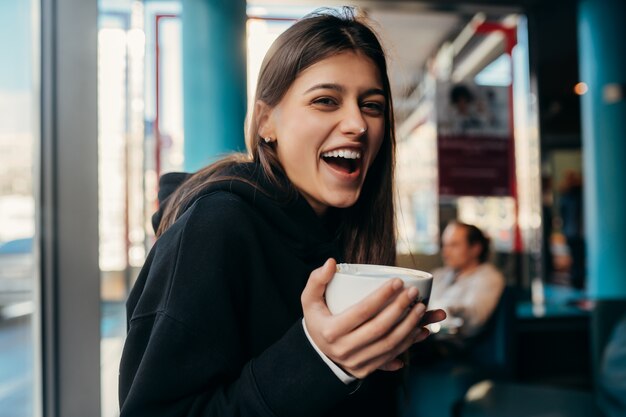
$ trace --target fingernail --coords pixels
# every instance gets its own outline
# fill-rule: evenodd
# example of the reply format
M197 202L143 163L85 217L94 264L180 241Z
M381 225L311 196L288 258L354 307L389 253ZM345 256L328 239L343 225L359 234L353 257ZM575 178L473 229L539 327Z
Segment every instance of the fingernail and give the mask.
M420 341L421 329L419 328L415 330L412 336L413 343L417 343Z
M424 340L430 333L428 329L424 328L422 328L416 335L414 339L416 342L422 340Z
M392 283L392 287L395 291L396 290L400 289L403 285L403 281L399 279L394 279Z
M421 315L422 314L425 312L425 305L422 303L417 303L415 307L415 311L419 314Z
M417 296L419 292L417 288L413 287L410 287L408 291L408 296L410 300L414 300Z

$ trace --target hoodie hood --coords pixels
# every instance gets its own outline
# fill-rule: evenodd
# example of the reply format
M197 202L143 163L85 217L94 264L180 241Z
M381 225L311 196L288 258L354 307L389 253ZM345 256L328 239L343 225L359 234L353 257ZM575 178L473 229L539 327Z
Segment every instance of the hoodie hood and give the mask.
M172 172L164 174L160 177L159 182L158 201L159 209L152 215L151 221L154 232L156 233L163 217L165 205L168 199L186 180L192 176L192 173L176 172Z
M183 208L181 215L199 199L209 194L217 192L229 192L239 197L250 205L271 224L277 232L281 232L297 246L302 246L302 249L328 244L337 245L338 223L336 213L331 209L324 218L319 218L312 208L304 198L290 186L289 180L283 175L278 177L278 185L270 183L260 165L255 163L239 163L227 168L217 175L233 178L208 184L192 201ZM152 217L152 224L155 232L159 227L167 200L193 174L176 172L163 175L159 182L159 191L158 195L160 208Z

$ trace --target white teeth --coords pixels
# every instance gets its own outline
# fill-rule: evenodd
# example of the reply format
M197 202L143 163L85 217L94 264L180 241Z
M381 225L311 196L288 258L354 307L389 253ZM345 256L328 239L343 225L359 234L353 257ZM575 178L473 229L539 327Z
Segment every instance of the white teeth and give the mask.
M322 157L339 157L349 159L360 159L361 157L361 152L357 151L353 151L348 149L341 149L343 150L338 150L326 152L322 154Z

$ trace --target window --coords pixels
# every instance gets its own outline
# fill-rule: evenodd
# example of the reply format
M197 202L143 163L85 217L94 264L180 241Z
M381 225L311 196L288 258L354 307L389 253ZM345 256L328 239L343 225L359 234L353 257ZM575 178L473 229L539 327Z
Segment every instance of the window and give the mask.
M39 99L36 80L37 61L35 57L39 52L37 27L33 24L37 3L30 0L17 0L0 3L0 102L0 409L3 415L15 417L32 417L39 408L38 386L38 326L35 317L39 306L36 285L37 259L33 250L34 246L36 210L34 181L38 160L38 111Z

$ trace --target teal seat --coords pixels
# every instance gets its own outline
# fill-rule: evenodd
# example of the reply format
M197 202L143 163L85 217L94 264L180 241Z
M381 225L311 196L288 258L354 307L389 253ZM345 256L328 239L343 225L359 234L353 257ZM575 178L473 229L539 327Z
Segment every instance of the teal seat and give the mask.
M428 364L417 365L409 367L406 386L406 392L400 404L402 417L454 417L459 415L461 405L468 389L478 382L486 379L505 380L511 378L513 373L513 363L515 308L516 300L514 288L506 287L495 311L482 330L475 338L469 341L469 347L464 355Z
M475 385L469 390L466 398L459 412L460 417L596 417L600 415L593 396L591 392L550 386L543 386L502 381L491 384L490 381L485 381L479 385Z
M598 402L592 391L527 383L516 383L504 381L486 381L472 386L458 409L458 416L465 417L598 417L604 415L597 406L603 402ZM626 300L598 300L592 315L592 363L596 382L602 376L600 366L609 337L617 322L626 312ZM621 411L611 411L611 415L623 415ZM604 411L612 410L605 403ZM596 387L596 393L600 389Z

